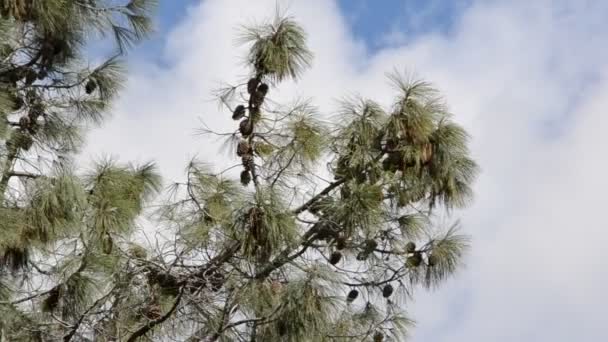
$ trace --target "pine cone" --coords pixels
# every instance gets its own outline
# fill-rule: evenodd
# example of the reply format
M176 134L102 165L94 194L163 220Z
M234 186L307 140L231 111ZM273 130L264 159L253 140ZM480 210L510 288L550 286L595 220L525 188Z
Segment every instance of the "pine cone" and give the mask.
M252 150L250 145L248 141L244 140L240 140L237 146L237 156L241 157L246 154L252 154Z
M38 75L37 76L37 72L32 69L28 69L26 75L25 82L28 86L29 85L33 84L36 80Z
M286 322L282 319L277 322L277 329L280 336L283 336L287 334L288 330L288 326Z
M258 88L258 84L260 83L259 79L255 78L252 78L248 81L247 86L247 90L250 95L255 93L256 89Z
M420 253L416 253L412 256L408 257L406 262L409 267L419 267L422 262L422 257Z
M19 96L15 94L16 95L11 96L11 97L13 104L11 109L14 111L16 111L22 108L24 104L24 100Z
M57 306L59 302L61 295L60 289L57 285L56 287L52 288L48 295L42 303L42 311L47 312L53 312L54 310Z
M246 154L241 157L243 168L244 166L245 171L249 171L253 169L254 164L253 155L249 154Z
M341 260L342 256L342 254L341 253L336 251L332 253L329 259L330 264L335 265Z
M413 242L408 242L405 246L405 251L408 253L414 253L416 250L416 244Z
M252 101L254 106L260 108L263 103L268 92L269 88L267 84L263 83L258 87L258 88L256 92L252 96Z
M113 249L113 241L110 235L109 234L105 234L102 239L102 249L105 255L106 254L111 254L111 253Z
M365 241L365 246L364 248L365 252L370 253L371 253L377 248L378 244L375 240L370 239Z
M347 301L348 303L352 303L358 297L359 293L360 292L355 289L354 289L350 291L347 296Z
M427 259L427 265L431 267L436 265L438 261L438 260L437 256L433 255L429 255Z
M240 181L243 186L247 186L251 182L252 178L249 170L243 170L240 175Z
M261 83L263 84L260 84L258 88L257 87L258 92L264 96L266 96L268 92L269 88L269 86L265 83Z
M235 120L239 120L245 116L246 112L246 107L243 105L238 105L234 110L232 115L232 119Z
M394 290L393 286L390 284L386 284L388 285L385 285L382 291L383 297L386 298L390 297L392 294Z
M97 86L97 82L93 81L95 80L90 80L86 83L85 88L85 90L86 94L90 94L94 91L96 90Z
M342 236L341 236L336 239L336 249L341 250L343 250L346 246L346 238Z
M245 119L240 122L239 129L240 132L243 137L246 137L252 134L253 132L253 126L252 122L248 119Z
M356 259L360 261L368 260L366 259L369 257L369 253L367 253L363 251L359 253L358 252Z

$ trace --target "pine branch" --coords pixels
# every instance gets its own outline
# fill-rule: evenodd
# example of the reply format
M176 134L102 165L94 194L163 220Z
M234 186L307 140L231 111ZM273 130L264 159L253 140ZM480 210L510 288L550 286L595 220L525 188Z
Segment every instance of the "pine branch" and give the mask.
M131 335L125 342L135 342L139 338L145 335L156 326L161 324L171 317L174 312L180 303L181 301L184 290L184 287L181 287L179 292L171 308L162 316L157 319L153 320L145 325L142 326L133 333Z
M319 193L296 209L292 210L292 213L296 215L301 213L305 211L316 202L324 196L326 195L336 188L343 184L346 180L346 179L342 178L344 179L339 179L339 180L332 183Z
M39 174L35 174L24 172L19 172L13 171L8 174L9 177L14 177L29 178L34 179L42 177L44 177L44 175Z
M72 340L86 316L88 315L88 313L103 301L107 299L114 291L117 287L118 286L114 286L108 293L97 300L83 313L77 321L69 332L64 336L63 340L64 342L68 342Z

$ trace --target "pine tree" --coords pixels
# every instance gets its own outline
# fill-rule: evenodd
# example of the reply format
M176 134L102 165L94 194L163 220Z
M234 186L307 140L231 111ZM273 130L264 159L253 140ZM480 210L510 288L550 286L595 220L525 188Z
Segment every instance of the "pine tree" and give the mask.
M246 60L251 72L247 78L218 92L218 97L234 123L234 132L227 134L239 172L214 172L211 166L196 160L188 165L186 181L175 184L155 216L164 236L150 249L132 241L130 235L147 199L158 190L159 179L152 164L132 168L105 161L84 177L77 177L68 162L44 163L37 174L30 171L33 150L51 160L64 160L77 146L64 144L68 123L98 122L118 82L110 82L117 73L103 74L109 64L82 75L81 81L64 94L61 89L49 88L44 112L57 105L55 117L65 119L55 134L41 135L46 120L32 134L16 120L21 110L6 111L6 144L3 175L11 176L4 189L0 229L11 234L1 238L0 308L3 318L0 328L5 339L20 341L168 341L403 341L413 322L406 314L407 300L418 287L433 289L457 270L468 245L467 237L459 233L457 223L444 228L435 216L465 206L472 197L471 186L478 168L468 153L466 131L453 121L440 94L429 84L394 72L388 77L394 86L394 102L387 108L365 97L346 99L333 120L324 120L310 102L297 101L292 105L281 105L272 100L273 92L285 81L296 81L313 62L303 29L290 17L277 16L272 22L245 29L241 40L250 48ZM27 15L11 9L2 13L11 20L1 22L16 35L19 27L47 27L41 15ZM125 46L124 39L144 36L134 23L129 34L104 22L100 29L115 32L120 46ZM3 88L7 104L15 87L20 93L43 82L29 84L20 77L15 86ZM145 16L144 1L132 1L124 13ZM84 13L97 7L81 1L57 1L72 4ZM92 96L105 105L93 108L78 104ZM32 150L22 148L22 135L32 138ZM90 25L84 16L70 15L70 20ZM3 9L23 2L3 1ZM24 106L29 112L33 102L26 98Z
M235 133L224 133L233 149L241 179L232 178L229 171L216 172L208 165L196 160L188 166L187 182L174 184L175 201L162 209L159 217L177 232L176 238L162 255L141 264L148 272L149 297L169 302L151 322L136 325L131 337L148 336L159 341L168 336L190 341L403 341L413 322L405 313L406 301L417 287L432 289L456 271L469 242L458 230L458 222L444 226L436 217L466 205L472 196L471 185L478 169L467 148L468 133L452 119L444 101L433 85L393 72L387 77L394 86L395 100L388 109L366 97L346 99L332 121L323 120L313 105L302 100L287 106L272 101L273 92L284 80L296 81L312 63L312 53L306 46L306 34L292 18L279 16L270 23L246 29L241 40L250 48L246 59L251 71L248 78L217 91L221 105L230 111L235 124ZM205 129L204 133L222 134Z
M85 130L103 121L124 77L124 71L120 59L129 46L143 39L151 28L150 13L155 1L143 0L118 1L88 0L0 0L0 300L0 341L84 341L91 329L80 331L90 324L87 314L100 309L99 304L112 293L104 283L108 282L117 289L116 281L107 281L119 276L123 261L118 247L128 238L145 200L159 188L159 178L152 163L139 166L120 165L109 160L100 162L87 173L80 173L71 159L82 145ZM114 56L91 68L85 52L92 42L110 36L118 48Z

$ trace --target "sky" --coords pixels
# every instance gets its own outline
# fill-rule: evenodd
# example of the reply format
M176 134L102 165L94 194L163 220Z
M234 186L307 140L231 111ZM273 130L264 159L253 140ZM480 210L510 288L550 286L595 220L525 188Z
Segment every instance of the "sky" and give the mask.
M388 105L393 94L384 74L392 70L407 70L431 82L445 95L456 120L472 134L471 152L482 168L475 186L475 200L469 208L455 213L473 239L473 247L466 260L466 267L436 292L419 292L407 309L417 322L410 341L461 342L599 341L606 338L605 321L608 296L604 288L608 280L608 229L603 214L604 196L608 189L608 161L605 156L608 96L608 2L600 0L466 1L278 0L308 31L310 47L315 53L314 65L297 84L288 83L273 92L273 99L284 102L296 96L311 98L323 114L335 111L337 98L356 93ZM218 141L194 134L204 123L222 132L235 129L229 113L219 110L210 93L223 81L239 80L246 72L241 63L244 51L233 43L238 25L267 18L273 12L275 0L161 1L157 34L131 55L129 84L112 110L113 118L102 127L91 132L83 158L87 160L103 154L112 154L125 161L156 160L166 180L181 180L186 162L194 156L218 165L218 169L235 163L227 154L217 153Z

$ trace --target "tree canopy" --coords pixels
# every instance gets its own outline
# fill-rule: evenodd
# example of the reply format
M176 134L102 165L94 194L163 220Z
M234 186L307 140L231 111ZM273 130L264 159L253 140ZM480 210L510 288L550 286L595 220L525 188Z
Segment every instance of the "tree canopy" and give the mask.
M102 122L124 74L116 56L91 69L83 66L85 48L92 34L112 37L119 56L149 32L151 1L132 0L118 6L116 1L49 1L5 0L0 2L2 46L0 75L0 159L2 163L0 186L0 327L1 339L13 341L168 341L403 341L414 322L406 313L407 301L418 287L433 289L456 271L468 246L468 237L460 233L457 221L446 226L436 216L467 205L478 166L468 153L468 133L454 121L442 96L431 84L397 72L388 73L394 95L392 104L383 105L363 96L347 98L329 120L309 101L286 106L272 100L273 91L285 81L297 81L314 62L305 32L292 16L278 16L265 24L244 29L239 42L248 46L249 77L216 91L227 120L234 120L234 131L222 133L233 150L238 176L197 159L188 164L184 182L175 182L150 217L155 226L170 232L165 240L147 246L131 236L148 203L160 191L161 181L154 164L122 165L110 160L101 161L83 173L70 160L82 141L82 129Z

